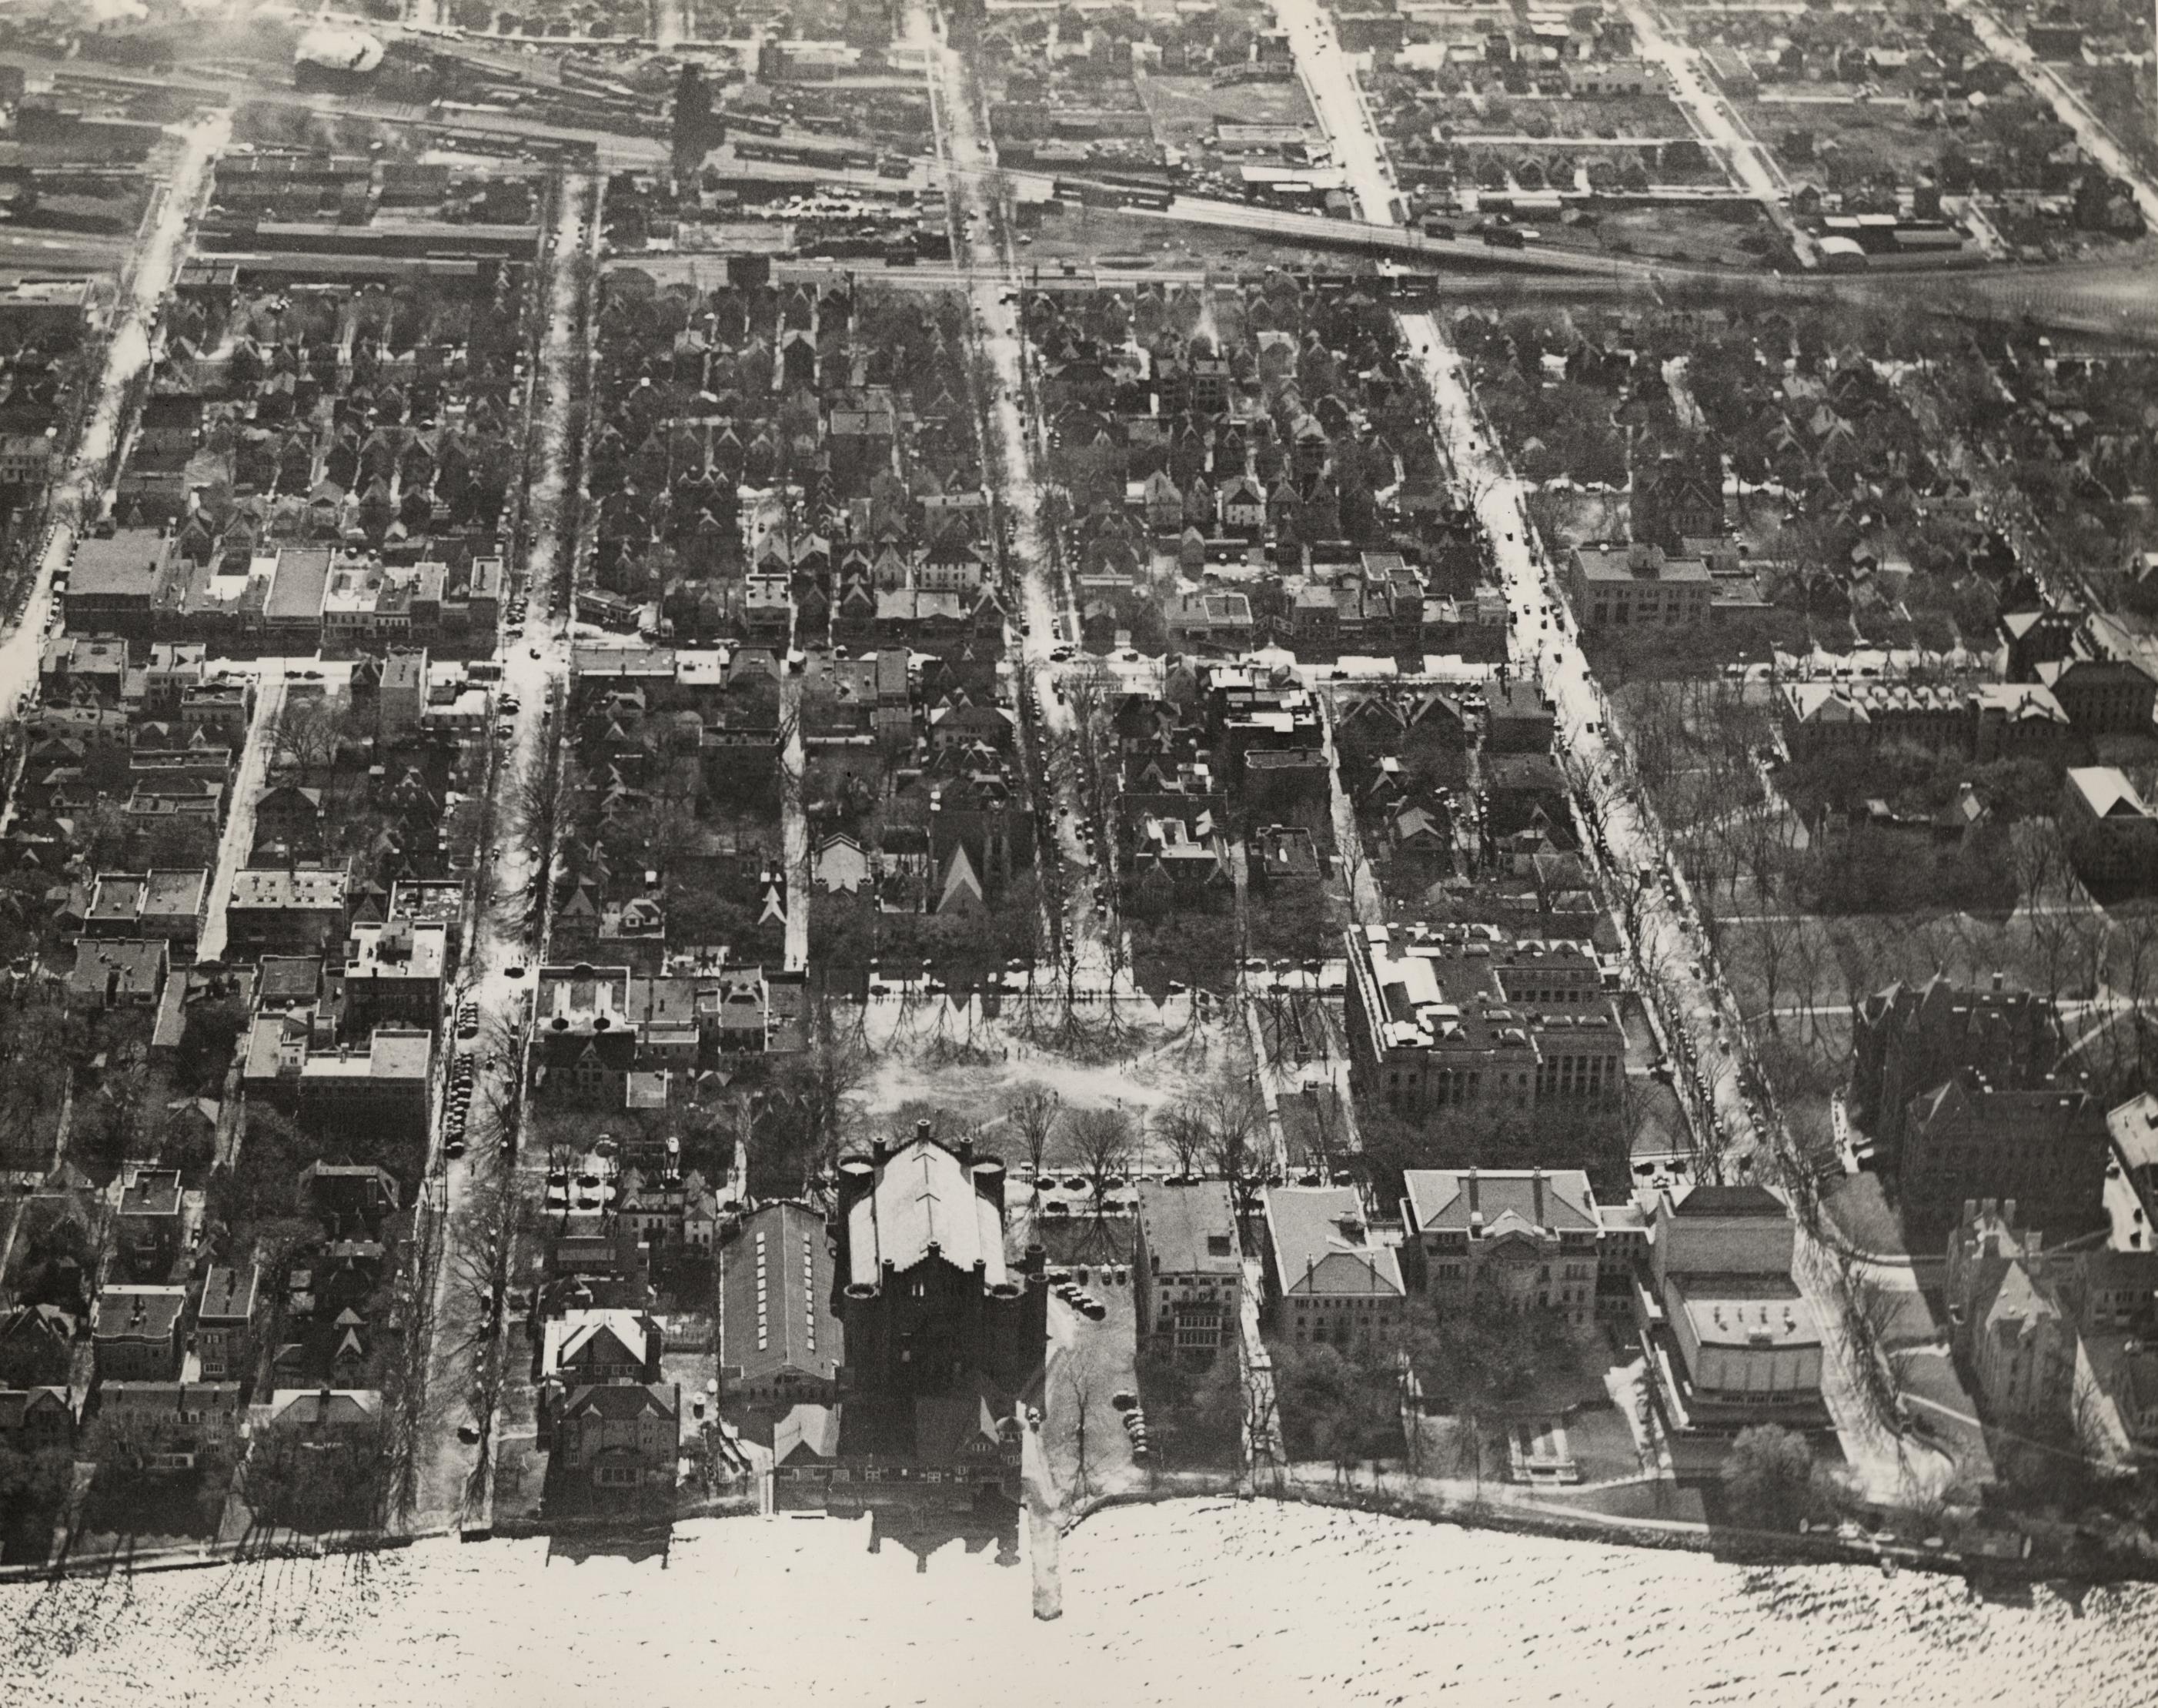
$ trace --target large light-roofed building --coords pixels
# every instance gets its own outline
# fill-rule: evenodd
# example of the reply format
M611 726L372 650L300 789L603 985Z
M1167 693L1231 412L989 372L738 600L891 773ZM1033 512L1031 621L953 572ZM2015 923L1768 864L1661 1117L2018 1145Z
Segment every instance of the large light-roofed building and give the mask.
M1356 1191L1348 1187L1274 1187L1267 1191L1264 1210L1267 1245L1267 1290L1277 1331L1296 1344L1324 1341L1350 1347L1388 1335L1399 1328L1405 1316L1407 1293L1396 1249L1375 1237Z
M1462 1170L1407 1170L1405 1174L1403 1266L1412 1284L1455 1298L1476 1285L1494 1284L1513 1307L1553 1308L1579 1326L1594 1320L1603 1222L1588 1176L1579 1169L1488 1170L1472 1168Z
M1715 593L1714 579L1707 563L1701 558L1668 555L1658 546L1637 542L1631 544L1591 543L1575 547L1567 561L1576 618L1586 631L1619 627L1671 627L1696 623L1707 616Z
M2078 870L2087 878L2104 884L2129 880L2158 881L2158 818L2128 775L2115 766L2073 767L2067 771L2059 817L2062 831Z
M408 1146L425 1146L431 1104L432 1035L423 1029L376 1028L364 1047L345 1044L327 1050L310 1050L301 1065L298 1079L299 1107L303 1117L324 1132L363 1133L377 1147L387 1141Z
M1795 1233L1785 1205L1764 1187L1703 1185L1658 1196L1652 1209L1651 1277L1637 1292L1637 1313L1648 1350L1652 1386L1680 1465L1702 1469L1715 1463L1739 1430L1770 1422L1800 1429L1825 1429L1829 1422L1821 1391L1823 1345L1819 1320L1790 1277Z
M275 868L248 868L235 874L226 913L227 936L232 948L245 952L320 953L343 934L346 924L349 880L344 869Z
M1373 926L1347 933L1347 1019L1354 1069L1363 1086L1404 1113L1461 1105L1533 1107L1549 1102L1608 1103L1618 1098L1624 1083L1624 1035L1593 954L1574 944L1500 944L1433 938Z
M841 1161L837 1204L831 1224L840 1284L837 1308L846 1334L845 1384L887 1398L948 1393L979 1377L1015 1394L1035 1375L1045 1350L1046 1290L1038 1246L1030 1252L1027 1272L1016 1273L1007 1265L1004 1241L1004 1167L993 1157L977 1157L968 1142L948 1145L931 1136L925 1122L911 1140Z

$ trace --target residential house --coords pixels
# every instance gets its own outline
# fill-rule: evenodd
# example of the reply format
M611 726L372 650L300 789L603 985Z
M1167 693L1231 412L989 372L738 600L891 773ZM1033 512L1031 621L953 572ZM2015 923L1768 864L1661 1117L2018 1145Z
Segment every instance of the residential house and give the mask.
M379 923L355 923L347 941L342 976L343 1005L342 1029L349 1036L369 1036L379 1028L395 1027L433 1030L441 1019L449 936L445 926L418 924L407 916L395 914Z
M343 870L250 868L235 873L226 914L228 942L235 956L264 953L321 954L342 938L348 925L348 878Z
M208 1380L242 1380L248 1374L251 1349L250 1327L255 1305L258 1272L251 1261L243 1265L217 1265L209 1269L198 1303L194 1344L203 1376Z
M0 1312L0 1385L18 1390L47 1385L66 1387L70 1382L79 1322L76 1314L54 1303L24 1304Z
M180 1256L183 1204L181 1175L177 1169L143 1169L136 1170L123 1187L118 1210L119 1251L132 1276L147 1281L162 1281L168 1277Z
M170 957L169 944L163 939L84 939L77 944L75 962L66 984L69 1007L87 1011L132 1008L152 1009L158 1003L167 979Z
M266 1437L294 1442L308 1447L370 1448L377 1445L385 1416L383 1395L374 1389L342 1389L323 1387L275 1389L261 1427Z
M66 1450L73 1446L75 1421L65 1386L42 1385L24 1389L0 1389L0 1446L26 1456L49 1450Z
M150 870L140 873L100 872L94 880L89 906L83 921L83 936L101 940L163 939L184 958L190 958L202 925L209 886L209 873L202 869Z
M554 1415L550 1432L552 1462L595 1489L658 1494L673 1489L680 1447L680 1399L679 1385L672 1382L607 1384L569 1389Z
M658 1321L648 1313L617 1309L575 1309L545 1324L540 1355L539 1381L559 1392L570 1388L621 1382L649 1382L658 1380L665 1339Z

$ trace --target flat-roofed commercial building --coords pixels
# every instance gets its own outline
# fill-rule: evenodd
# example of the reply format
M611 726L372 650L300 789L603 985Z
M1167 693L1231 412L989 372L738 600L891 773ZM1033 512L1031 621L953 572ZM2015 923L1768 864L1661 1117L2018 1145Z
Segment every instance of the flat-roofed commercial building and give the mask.
M1134 1251L1136 1325L1140 1343L1195 1361L1205 1361L1235 1335L1242 1293L1242 1265L1237 1224L1228 1185L1220 1179L1170 1183L1142 1182L1138 1188Z

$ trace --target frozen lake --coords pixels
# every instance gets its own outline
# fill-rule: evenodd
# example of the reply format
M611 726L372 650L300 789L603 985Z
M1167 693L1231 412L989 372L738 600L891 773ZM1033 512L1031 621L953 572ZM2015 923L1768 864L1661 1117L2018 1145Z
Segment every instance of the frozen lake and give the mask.
M1465 1531L1319 1509L1198 1501L1104 1513L1066 1540L1064 1619L1033 1622L1025 1568L951 1543L926 1563L890 1540L871 1556L867 1524L736 1519L683 1526L664 1558L564 1557L542 1541L424 1544L404 1552L0 1590L9 1637L0 1691L8 1707L153 1699L162 1705L457 1705L488 1708L845 1701L862 1705L1179 1705L1256 1708L1320 1702L1615 1705L1753 1704L2144 1708L2158 1700L2158 1589L2093 1590L2075 1607L2042 1587L2022 1607L1975 1598L1959 1580L1842 1567L1748 1569L1704 1558Z

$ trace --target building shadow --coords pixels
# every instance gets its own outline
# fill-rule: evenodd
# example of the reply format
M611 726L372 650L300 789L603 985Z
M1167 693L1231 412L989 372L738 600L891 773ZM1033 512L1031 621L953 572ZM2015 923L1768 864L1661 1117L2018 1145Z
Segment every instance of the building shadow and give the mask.
M1019 1565L1019 1507L998 1497L969 1509L954 1510L937 1506L897 1502L870 1507L872 1520L869 1552L880 1555L887 1541L914 1556L917 1573L927 1573L931 1556L955 1540L962 1543L968 1556L977 1555L994 1547L996 1564L1008 1567Z
M575 1565L598 1556L638 1563L657 1559L663 1568L670 1559L673 1527L670 1520L644 1523L625 1518L617 1523L591 1521L572 1530L551 1531L549 1536L548 1564L559 1561Z

